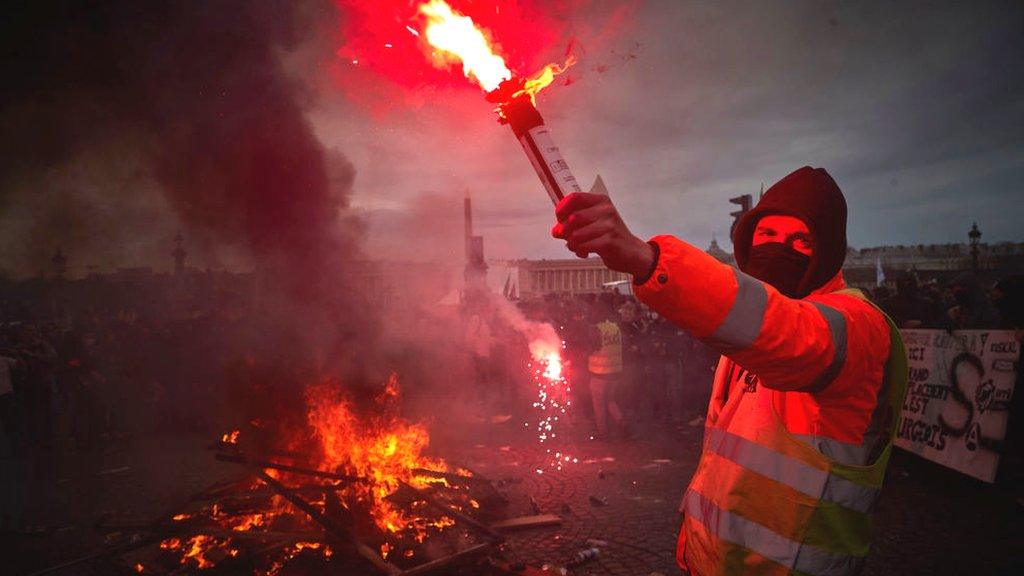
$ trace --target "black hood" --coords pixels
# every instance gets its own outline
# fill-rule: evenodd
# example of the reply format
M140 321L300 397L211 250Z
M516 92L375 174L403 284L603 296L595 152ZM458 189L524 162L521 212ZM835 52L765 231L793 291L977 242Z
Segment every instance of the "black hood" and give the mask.
M756 225L761 218L768 215L784 215L799 218L807 225L812 237L814 249L810 264L800 284L799 293L808 294L827 283L841 270L847 251L846 230L847 208L845 199L837 184L824 169L805 166L789 174L767 190L754 208L741 218L734 231L733 242L736 260L739 268L745 270Z

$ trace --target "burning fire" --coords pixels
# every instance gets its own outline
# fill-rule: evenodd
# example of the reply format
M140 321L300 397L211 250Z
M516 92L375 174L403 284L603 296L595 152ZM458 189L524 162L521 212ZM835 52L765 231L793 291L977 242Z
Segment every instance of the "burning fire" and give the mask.
M422 543L431 534L454 525L453 519L441 514L429 514L415 504L405 508L389 498L404 487L422 488L446 484L445 479L417 474L416 470L470 474L463 470L451 470L443 460L426 457L423 453L429 443L429 434L423 425L404 420L397 414L401 392L396 374L392 374L373 401L373 408L360 410L336 382L327 380L308 386L305 391L306 428L292 433L279 447L309 459L301 462L313 469L355 477L361 481L345 483L327 479L311 481L309 477L267 468L267 474L291 486L322 487L337 494L344 508L354 511L364 511L379 532L381 557L399 553L406 558L414 555L413 543ZM236 539L257 537L264 532L279 530L275 526L292 525L296 520L309 530L318 532L320 526L282 497L274 496L257 510L227 511L216 502L198 512L177 514L172 518L176 524L196 527L192 535L167 538L160 543L160 548L176 556L181 565L201 570L214 566L222 559L239 555ZM275 576L293 558L304 551L329 559L334 551L319 542L297 542L281 548L266 566L255 571L258 576ZM222 436L222 444L240 446L243 434L236 430ZM309 502L326 514L326 497ZM469 509L479 505L470 499L459 506ZM255 479L252 488L260 488Z
M170 538L160 542L160 548L167 550L178 550L182 552L181 565L192 565L199 569L205 569L214 566L218 560L214 557L237 556L238 550L229 546L230 541L202 534L198 534L183 542L180 538Z
M443 518L432 523L418 517L412 517L386 498L398 490L403 483L419 488L445 481L414 475L413 469L427 469L445 473L449 469L443 461L425 457L422 453L429 443L429 434L424 426L404 421L395 414L400 395L396 375L392 375L376 401L382 415L359 416L352 405L330 382L308 388L306 397L309 408L307 418L322 457L321 467L368 479L367 483L354 483L345 490L346 494L370 506L370 512L378 528L388 534L411 530L418 541L422 541L428 528L443 528L454 523L451 519Z
M422 36L435 50L432 54L433 61L437 67L447 67L455 63L461 63L464 75L477 83L486 92L494 92L503 82L513 80L513 74L507 66L503 57L496 52L487 32L481 28L469 17L458 13L444 0L430 0L419 6L418 11L426 20ZM509 100L526 94L533 101L538 92L551 84L556 76L564 72L576 62L575 57L570 56L563 65L549 64L540 71L521 81L521 85L508 96Z
M237 444L238 437L241 432L237 429L222 435L221 442L225 444Z

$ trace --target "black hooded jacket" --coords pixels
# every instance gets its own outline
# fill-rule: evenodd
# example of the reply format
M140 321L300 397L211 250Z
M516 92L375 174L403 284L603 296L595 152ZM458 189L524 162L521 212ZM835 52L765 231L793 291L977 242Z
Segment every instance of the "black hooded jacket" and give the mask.
M807 225L812 238L814 250L809 267L800 284L798 292L805 295L824 285L840 271L844 263L847 250L846 230L847 208L845 199L837 184L824 169L805 166L791 173L769 188L761 198L756 206L742 217L734 230L733 243L738 267L744 271L750 252L754 231L760 218L769 215L784 215L798 218Z

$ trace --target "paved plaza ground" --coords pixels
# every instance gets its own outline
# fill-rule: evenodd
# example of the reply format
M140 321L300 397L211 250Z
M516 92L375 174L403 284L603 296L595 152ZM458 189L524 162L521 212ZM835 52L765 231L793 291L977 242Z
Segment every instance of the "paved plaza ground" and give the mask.
M598 558L574 570L573 574L624 575L678 574L673 555L678 524L677 503L696 466L703 427L685 422L640 426L632 441L592 441L585 426L563 432L563 447L579 462L537 475L536 468L545 468L548 455L518 421L497 425L483 424L439 428L434 437L434 451L499 483L510 500L509 515L532 515L534 509L563 516L561 526L511 533L506 549L508 556L531 565L563 563L592 539L608 542ZM211 483L238 474L236 467L214 461L205 447L211 438L204 434L124 441L97 454L68 453L56 458L50 469L40 470L30 489L31 514L48 529L39 535L8 535L3 538L3 574L24 574L103 547L93 525L104 514L144 518L160 513ZM1019 485L1005 472L997 485L984 484L897 450L878 512L874 546L866 572L870 576L916 574L1023 574L1024 516ZM63 571L67 574L95 572Z

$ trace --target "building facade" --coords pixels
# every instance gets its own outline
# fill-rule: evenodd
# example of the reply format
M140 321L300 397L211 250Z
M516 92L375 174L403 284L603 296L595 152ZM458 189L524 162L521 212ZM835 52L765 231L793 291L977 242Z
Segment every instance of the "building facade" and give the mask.
M628 274L613 271L604 266L599 258L582 259L528 260L519 260L508 262L509 268L516 277L519 298L527 299L554 293L574 294L599 293L610 289L609 284L632 280Z
M880 267L884 284L892 284L902 273L915 273L921 281L936 280L948 280L960 273L975 270L970 244L923 245L905 246L904 245L871 247L861 249L849 248L843 269L844 277L849 285L862 288L877 286ZM985 278L1024 273L1024 243L1001 242L992 244L978 244L977 270L979 276ZM719 260L731 265L735 264L734 255L725 251L713 240L707 252Z

